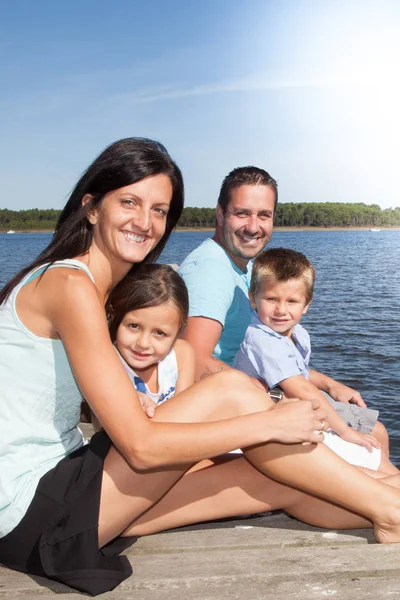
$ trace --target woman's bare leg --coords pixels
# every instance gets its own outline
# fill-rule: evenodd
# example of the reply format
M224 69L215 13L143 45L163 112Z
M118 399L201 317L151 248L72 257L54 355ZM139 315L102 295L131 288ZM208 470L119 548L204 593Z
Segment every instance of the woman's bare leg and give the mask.
M377 421L371 433L376 439L380 442L381 446L382 455L388 460L390 455L389 446L389 436L387 431L384 425L379 421Z
M370 477L360 470L345 462L322 444L314 446L297 446L294 453L291 446L273 443L251 449L246 451L246 457L257 469L283 484L289 485L354 512L373 522L377 541L384 542L400 541L400 493L394 488Z
M270 443L246 451L246 456L258 470L278 481L347 508L351 512L357 513L374 522L378 541L400 541L400 493L396 493L391 487L374 480L336 456L321 444L309 446L276 444ZM100 546L127 530L147 510L162 498L180 478L188 467L167 468L153 472L139 473L133 471L116 449L112 448L105 462L99 520L99 542ZM181 422L216 420L267 409L271 404L268 396L245 378L229 371L206 379L158 408L156 416L157 420ZM291 503L281 497L277 486L277 497L275 509ZM183 498L183 504L190 504L190 500ZM215 519L223 515L216 512ZM197 514L197 521L204 518Z
M124 532L124 536L145 535L199 522L258 513L278 509L282 509L292 516L310 525L333 529L351 529L372 527L371 522L353 513L327 502L271 480L252 467L244 457L236 455L227 455L203 461L190 469L156 505L152 507ZM400 475L389 477L374 471L367 471L370 476L380 479L400 489Z
M124 532L124 536L146 535L160 531L198 522L238 516L278 509L286 510L291 515L312 525L336 529L349 528L371 527L372 523L357 515L294 489L271 480L252 467L244 457L229 455L214 459L203 461L188 471L156 505L152 507L138 519Z
M99 517L99 545L102 546L125 530L144 512L156 503L180 478L191 465L183 465L175 468L169 467L146 473L135 472L128 464L116 448L112 447L107 455L104 466ZM226 372L208 378L183 392L157 409L156 419L165 422L197 422L224 419L259 410L264 410L272 404L270 398L246 377L236 372L232 374ZM245 402L246 395L249 399Z
M390 460L387 455L383 452L381 454L381 462L379 466L379 472L381 472L388 475L394 475L399 474L399 470Z

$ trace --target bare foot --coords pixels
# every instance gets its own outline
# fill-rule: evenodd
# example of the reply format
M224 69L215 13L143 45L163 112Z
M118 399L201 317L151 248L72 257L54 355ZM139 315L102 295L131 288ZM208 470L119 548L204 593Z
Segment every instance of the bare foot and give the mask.
M386 525L377 525L377 523L374 527L374 531L376 540L379 543L387 544L392 543L400 543L400 524L393 525L384 524Z
M399 499L396 499L390 509L388 513L380 523L377 519L374 523L374 527L375 537L377 542L386 544L391 543L400 543L400 503ZM399 488L400 477L396 475L379 480L382 482L393 487Z

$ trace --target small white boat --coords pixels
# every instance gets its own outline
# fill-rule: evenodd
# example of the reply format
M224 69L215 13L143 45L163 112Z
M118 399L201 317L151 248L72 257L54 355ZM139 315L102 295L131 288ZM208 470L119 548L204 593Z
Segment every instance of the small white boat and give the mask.
M372 232L380 232L380 229L378 228L370 228L369 231Z
M13 230L9 230L5 233L9 234L13 234L16 232Z

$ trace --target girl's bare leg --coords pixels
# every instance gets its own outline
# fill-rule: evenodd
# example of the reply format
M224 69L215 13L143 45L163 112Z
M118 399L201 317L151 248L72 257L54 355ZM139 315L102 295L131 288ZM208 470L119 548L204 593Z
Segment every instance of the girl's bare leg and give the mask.
M357 513L374 522L378 541L400 541L400 494L390 487L373 479L342 460L321 444L315 446L287 445L271 443L245 451L247 458L258 470L278 481L347 508L351 512ZM129 531L132 524L146 511L163 497L185 472L186 467L168 468L154 472L138 473L133 471L116 449L112 448L107 456L104 469L99 520L99 546L103 545L124 531ZM157 420L181 422L216 420L265 409L270 406L269 397L246 379L229 371L206 379L158 408ZM293 497L283 497L283 487L275 485L269 489L276 494L273 508L289 507L294 502ZM202 520L203 516L194 510L191 518L188 514L187 523ZM179 506L193 504L194 499L182 497ZM207 487L211 481L205 480L202 496L209 495ZM240 500L245 512L253 512L252 507L246 508L247 500ZM218 507L213 518L224 516L224 510ZM231 471L225 485L232 487L232 475ZM297 508L300 519L306 509ZM349 527L356 527L356 521L352 521ZM360 526L364 526L368 522L363 520Z

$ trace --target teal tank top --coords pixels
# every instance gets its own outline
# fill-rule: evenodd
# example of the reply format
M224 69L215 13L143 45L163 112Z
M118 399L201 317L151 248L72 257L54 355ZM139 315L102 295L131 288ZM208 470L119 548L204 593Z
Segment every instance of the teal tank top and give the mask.
M47 265L42 265L28 274L14 289L7 300L0 307L0 538L12 531L24 516L32 500L40 478L57 464L64 457L84 444L83 436L78 427L82 397L70 367L62 341L36 336L22 324L16 311L16 299L20 289ZM71 268L83 270L94 281L86 264L74 259L55 262L50 268Z

